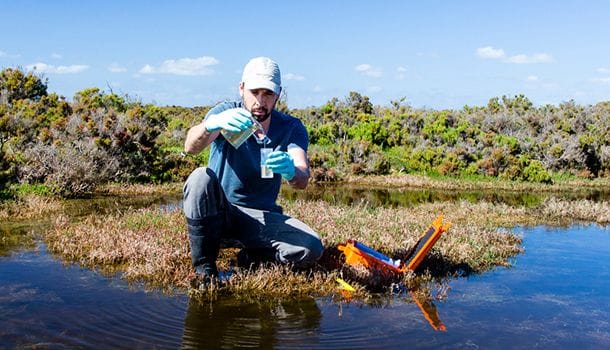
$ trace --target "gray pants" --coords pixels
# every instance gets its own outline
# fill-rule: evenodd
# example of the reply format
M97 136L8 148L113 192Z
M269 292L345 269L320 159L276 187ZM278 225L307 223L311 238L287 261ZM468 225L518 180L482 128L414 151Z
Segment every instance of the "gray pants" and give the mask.
M297 267L308 267L315 263L321 256L324 249L319 236L309 226L298 220L280 213L266 211L238 206L233 204L228 201L215 173L210 168L200 167L191 173L184 186L184 196L183 209L188 222L193 225L202 225L216 228L222 247L235 246L258 250L263 249L270 250L278 261L292 264Z

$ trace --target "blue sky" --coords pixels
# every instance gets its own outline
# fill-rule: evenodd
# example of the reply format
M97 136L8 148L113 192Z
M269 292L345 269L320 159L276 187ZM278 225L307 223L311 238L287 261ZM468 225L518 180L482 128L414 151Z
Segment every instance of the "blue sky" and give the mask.
M263 55L273 58L280 64L288 105L294 108L321 105L333 97L343 99L353 90L369 97L374 104L385 105L402 97L413 107L460 108L466 105L485 105L490 97L523 93L537 105L556 104L572 99L581 105L610 100L610 1L385 1L317 1L239 1L235 0L213 1L16 1L0 2L0 68L17 66L27 70L34 69L48 79L49 90L72 99L75 92L90 87L127 94L146 103L189 106L208 105L226 99L236 98L242 68L250 58Z

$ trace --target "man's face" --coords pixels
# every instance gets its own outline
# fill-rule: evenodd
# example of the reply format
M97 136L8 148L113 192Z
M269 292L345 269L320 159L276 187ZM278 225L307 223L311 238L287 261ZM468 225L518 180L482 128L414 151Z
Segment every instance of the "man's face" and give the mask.
M257 121L262 122L269 117L277 101L279 96L272 91L267 89L256 89L250 90L243 88L243 82L240 86L240 92L244 106L253 116Z

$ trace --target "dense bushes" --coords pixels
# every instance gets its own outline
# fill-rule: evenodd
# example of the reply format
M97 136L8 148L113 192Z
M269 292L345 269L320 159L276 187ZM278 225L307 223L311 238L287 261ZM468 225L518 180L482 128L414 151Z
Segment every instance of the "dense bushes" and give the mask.
M373 106L367 97L351 91L344 101L334 98L320 107L289 110L283 99L281 108L302 120L309 132L311 144L310 155L313 178L319 181L333 181L351 174L363 175L397 173L420 173L453 176L489 176L521 181L551 182L553 174L568 174L585 177L610 177L610 102L601 102L595 105L580 106L571 101L556 106L548 105L536 107L524 96L491 98L486 106L478 107L465 106L462 110L442 110L416 109L404 104L404 99L390 102L390 107ZM146 182L181 181L197 166L206 162L207 152L194 157L181 154L187 129L200 121L210 106L189 108L172 106L161 107L134 101L127 97L90 88L76 93L72 103L47 90L46 82L36 75L8 67L0 73L0 192L10 183L29 183L44 184L56 193L66 196L77 196L91 191L99 184L110 182Z
M41 81L31 74L25 75L17 70L5 70L2 76L10 78L0 81L2 103L0 131L0 164L7 182L42 183L61 196L77 196L90 192L98 185L112 181L125 182L143 182L173 180L171 172L181 166L181 157L170 157L159 141L162 134L166 132L168 121L166 109L152 105L145 105L114 94L107 94L94 87L77 92L71 104L53 94L48 95L45 90L38 87ZM34 81L26 84L6 84L16 79ZM38 88L30 93L24 92L22 86L33 86ZM19 88L19 93L12 91L15 86Z
M301 118L307 126L313 143L324 145L322 158L314 153L322 150L314 149L311 156L316 159L323 158L326 166L332 164L339 176L359 172L362 167L345 165L344 159L349 159L348 153L341 152L346 143L366 142L371 147L378 147L387 166L371 167L368 173L411 172L455 176L482 175L522 181L551 182L551 174L562 173L586 177L610 177L610 102L602 102L592 106L578 106L572 101L556 106L547 105L537 108L523 95L512 97L492 98L486 107L474 107L466 106L461 110L446 110L442 111L415 109L393 101L392 108L367 108L362 106L367 99L357 97L353 91L344 103L334 98L319 109L313 108L290 111Z

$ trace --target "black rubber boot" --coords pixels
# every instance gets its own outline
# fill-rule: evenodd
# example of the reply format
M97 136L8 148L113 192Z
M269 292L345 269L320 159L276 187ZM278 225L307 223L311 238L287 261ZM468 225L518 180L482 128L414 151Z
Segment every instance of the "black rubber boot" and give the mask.
M195 269L197 276L193 283L194 287L201 287L202 284L206 286L213 282L217 281L218 277L218 271L216 265L216 261L218 256L220 239L219 240L220 226L216 217L211 217L201 220L193 220L187 219L187 224L190 242L192 263Z

